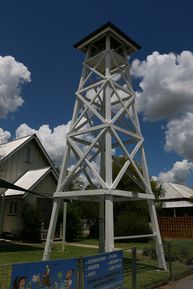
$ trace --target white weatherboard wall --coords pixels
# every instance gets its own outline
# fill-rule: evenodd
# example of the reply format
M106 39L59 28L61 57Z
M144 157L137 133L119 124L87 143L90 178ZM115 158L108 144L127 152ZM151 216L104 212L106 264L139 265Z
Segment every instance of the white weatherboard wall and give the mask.
M19 202L18 203L18 210L22 205L24 201L33 205L37 205L39 199L42 199L41 204L41 209L45 210L46 211L47 219L49 219L51 213L50 209L51 209L52 200L45 199L40 196L36 196L32 194L26 193L21 193L20 191L20 195L18 195L15 199L14 195L10 196L6 201L5 204L5 208L4 212L5 216L3 224L3 231L15 234L17 232L21 229L22 225L21 219L18 212L18 215L13 215L9 214L9 208L10 202L15 201ZM54 178L52 173L50 172L47 176L40 181L35 187L32 187L33 191L38 193L42 195L45 195L51 198L53 194L53 192L56 188L56 181ZM45 202L46 207L44 209L43 206ZM44 212L43 210L42 214L45 215ZM19 194L19 191L15 191L18 192ZM11 191L13 190L8 190Z
M5 217L3 221L3 232L7 232L12 234L16 234L21 228L22 222L21 224L21 219L19 215L13 215L9 214L9 202L12 201L17 201L18 203L18 197L17 199L13 198L10 200L5 202L5 204L4 213ZM21 197L20 201L20 205L21 205L23 201Z
M48 164L45 160L45 159L37 148L37 147L32 141L25 146L20 149L15 153L7 159L4 160L6 161L2 161L3 163L3 169L2 173L0 173L3 177L3 179L7 180L13 183L14 182L22 175L26 172L26 171L35 169L42 168L48 165ZM27 151L30 147L31 151L31 162L27 162L26 160L27 156Z

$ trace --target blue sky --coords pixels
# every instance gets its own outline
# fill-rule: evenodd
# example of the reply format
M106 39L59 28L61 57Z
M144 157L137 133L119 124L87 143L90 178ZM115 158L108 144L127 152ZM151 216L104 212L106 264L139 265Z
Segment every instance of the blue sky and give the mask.
M78 86L84 55L73 48L73 44L109 20L117 26L142 46L142 49L133 55L131 61L138 59L139 63L134 72L135 76L141 77L133 83L140 83L143 79L148 91L142 91L136 86L140 97L148 100L148 93L152 93L153 86L150 82L163 80L162 74L166 75L165 81L174 84L178 82L180 97L170 86L168 96L162 85L159 92L156 90L158 101L162 102L162 92L164 95L159 118L153 117L143 100L140 116L142 131L145 138L145 146L150 173L150 175L157 176L162 172L167 173L162 178L182 183L187 181L192 186L193 156L193 149L186 147L185 138L190 145L193 140L193 132L191 133L189 127L193 119L192 115L193 93L191 82L193 82L193 74L191 70L193 45L192 35L193 19L192 15L193 3L187 0L181 1L175 0L119 1L48 1L2 0L0 12L0 54L1 58L0 67L0 114L3 104L1 100L3 88L1 89L5 79L1 77L1 65L6 68L5 56L12 56L11 65L17 66L18 62L22 63L24 67L18 69L22 75L17 74L17 80L23 77L22 89L18 93L24 102L11 111L7 108L7 113L1 115L0 122L0 137L3 141L23 135L28 132L37 131L41 134L43 143L54 158L60 157L53 153L53 145L62 141L68 121L70 120L75 99L74 94ZM159 75L158 80L146 79L145 71L151 71L151 64L156 66L155 76ZM167 63L171 62L173 56L181 66L181 70L177 69L170 64L167 70ZM158 50L158 54L143 67L141 63ZM187 56L177 58L183 51L190 51ZM163 112L164 105L169 111L167 117ZM155 61L159 59L164 62L163 66ZM10 84L17 90L12 78ZM10 74L8 74L5 82L9 83ZM167 55L167 59L160 58L163 54ZM174 113L169 107L176 106ZM62 151L64 146L60 145L58 151ZM174 53L172 57L168 56L170 52ZM185 86L185 98L182 92ZM184 128L185 135L180 134ZM26 75L25 67L30 74ZM12 92L8 91L8 98ZM143 121L146 114L147 121ZM177 140L176 135L182 138ZM165 147L168 140L167 151ZM15 133L19 126L19 132ZM168 139L165 136L168 131ZM155 107L159 107L158 102ZM21 127L21 123L26 125ZM183 128L179 125L184 124Z

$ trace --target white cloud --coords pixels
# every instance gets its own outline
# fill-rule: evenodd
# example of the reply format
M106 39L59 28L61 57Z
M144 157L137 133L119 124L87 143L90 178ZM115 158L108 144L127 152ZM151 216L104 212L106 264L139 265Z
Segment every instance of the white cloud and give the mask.
M0 144L6 143L10 138L11 137L11 133L8 131L4 131L1 127L0 130Z
M161 183L164 182L171 182L181 184L186 184L188 178L193 171L193 163L188 161L189 160L181 160L183 161L178 161L173 165L172 169L166 172L161 172L158 177L158 179Z
M165 148L167 152L174 151L178 154L188 159L193 160L193 113L188 113L186 114L180 118L169 121L167 125L166 138Z
M13 57L9 56L5 56L5 57L0 56L0 118L6 117L9 112L13 112L17 110L22 105L24 101L21 95L21 91L22 85L26 82L30 82L30 73L27 68L21 63L17 61Z
M162 55L157 52L154 52L150 55L144 61L134 60L131 67L131 72L134 77L142 79L139 84L141 90L136 93L137 99L138 110L144 113L144 117L149 120L155 120L174 117L180 113L189 112L193 112L193 54L189 51L184 51L178 55L171 53Z
M33 129L26 124L22 124L17 128L16 133L16 138L24 137L25 136L31 134L36 133L46 150L49 155L56 165L57 164L61 164L64 152L65 140L66 135L69 129L70 121L66 124L60 125L56 127L52 130L53 129L50 129L49 125L43 125L38 129L37 130Z

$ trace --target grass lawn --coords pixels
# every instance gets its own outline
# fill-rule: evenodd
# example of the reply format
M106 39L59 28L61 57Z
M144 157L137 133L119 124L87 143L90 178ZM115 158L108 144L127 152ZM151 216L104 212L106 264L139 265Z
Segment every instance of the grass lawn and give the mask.
M0 243L0 269L1 265L10 264L20 262L40 261L42 259L44 244L33 244L11 243ZM157 261L143 256L139 254L137 256L137 281L138 289L143 289L147 288L149 289L154 288L159 285L167 282L169 278L169 273L162 271L156 269ZM67 245L64 252L61 252L61 243L54 243L53 248L51 255L51 259L57 259L70 258L97 254L98 250L94 248L84 248ZM124 274L125 278L124 285L125 283L124 289L131 289L131 256L128 251L124 251ZM189 274L193 273L193 268L174 262L173 265L174 278L179 278ZM129 249L135 245L131 243L126 244L122 243L118 244L117 242L116 247L126 248ZM98 240L88 240L87 244L97 245ZM137 244L137 248L141 250L141 249L148 244ZM0 284L1 286L1 269L0 271ZM1 287L1 289L8 288L9 286Z
M161 285L168 283L169 277L169 272L162 271L157 269L157 261L146 257L141 256L143 255L138 255L137 258L137 289L151 289L159 287ZM193 273L193 268L191 267L186 266L176 262L175 261L172 265L173 271L173 279L178 279ZM130 256L129 256L125 253L124 263L124 267L126 271L124 282L125 287L123 288L131 289L131 281L132 283L131 274L131 266L130 262L131 262Z
M33 244L11 243L5 243L0 245L0 264L10 264L15 263L22 262L41 261L42 259L43 254L44 244ZM53 246L51 255L51 259L57 259L68 258L79 257L85 255L90 255L95 254L99 251L97 249L89 248L83 248L70 246L66 246L65 250L63 253L61 250L61 244L56 242Z
M138 243L126 242L128 243L120 242L116 242L115 240L115 248L128 249L128 250L132 248L132 247L136 247L139 250L143 250L145 246L146 247L148 246L150 247L153 243L154 242L144 243ZM97 245L98 247L98 239L84 239L79 242L73 242L75 243L79 243L91 245Z

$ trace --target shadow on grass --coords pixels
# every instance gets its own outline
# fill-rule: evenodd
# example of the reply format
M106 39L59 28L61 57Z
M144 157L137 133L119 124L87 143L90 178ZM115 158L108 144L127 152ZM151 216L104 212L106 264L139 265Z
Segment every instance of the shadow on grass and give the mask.
M155 270L156 268L155 266L147 264L140 262L137 261L136 265L138 274L140 272L146 272L151 270ZM130 274L132 271L132 259L128 257L124 257L123 260L124 275L125 274Z
M12 252L23 251L35 251L42 250L42 248L37 246L34 246L30 244L30 245L25 244L11 243L13 242L0 241L0 253Z

